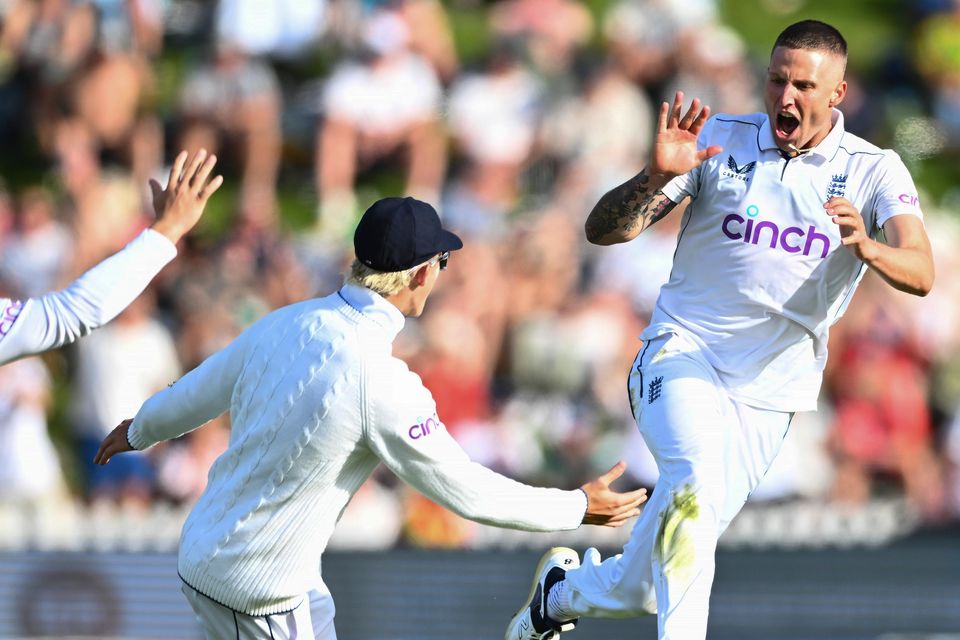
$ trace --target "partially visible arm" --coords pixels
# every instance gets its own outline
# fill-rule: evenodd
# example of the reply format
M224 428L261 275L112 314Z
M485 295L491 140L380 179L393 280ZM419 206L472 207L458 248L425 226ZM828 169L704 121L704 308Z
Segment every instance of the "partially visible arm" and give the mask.
M589 242L599 245L610 245L630 241L670 212L677 205L660 190L668 181L665 176L651 176L645 168L641 173L608 192L599 200L590 213L585 224L586 236Z
M165 190L155 181L150 181L157 218L149 230L143 232L122 250L93 267L64 290L22 302L8 301L0 311L0 364L71 343L114 318L138 296L163 267L175 257L177 241L197 223L209 198L223 182L220 176L209 179L217 159L201 150L188 160L187 152L181 152L174 161Z
M931 290L934 279L934 266L930 242L921 219L914 215L907 214L891 216L883 226L886 244L873 239L867 234L861 214L846 198L832 198L825 206L833 221L840 226L842 243L895 289L923 297Z
M0 329L0 364L71 343L114 318L136 298L163 267L176 256L176 248L166 237L152 230L145 230L122 250L92 268L62 291L49 293L38 299L31 299L22 303L12 302L7 305Z
M901 215L890 218L883 227L887 245L879 244L877 254L867 264L891 285L899 290L916 295L925 296L931 291L934 282L935 274L931 245L922 222L912 215Z
M594 207L585 224L586 237L592 244L609 245L630 241L670 212L677 204L663 193L662 189L675 177L695 171L703 162L722 151L718 145L698 147L698 137L709 117L710 109L694 99L686 114L682 116L683 92L677 92L672 107L666 102L662 103L659 114L656 139L650 165L636 176L604 195Z
M417 376L399 367L392 367L394 389L382 398L371 412L377 418L375 423L365 425L367 440L375 454L399 477L432 500L463 517L489 525L532 531L564 530L577 528L582 522L618 526L637 513L637 508L646 498L643 490L621 494L609 490L608 485L624 471L621 463L602 477L574 491L529 486L506 477L472 461L446 430L436 413L432 398Z
M255 324L226 347L206 360L175 383L155 394L144 402L134 419L124 420L104 439L93 461L98 464L106 464L113 455L127 451L146 449L161 441L175 438L195 429L228 410L235 385L243 369L248 347L255 339L257 325Z

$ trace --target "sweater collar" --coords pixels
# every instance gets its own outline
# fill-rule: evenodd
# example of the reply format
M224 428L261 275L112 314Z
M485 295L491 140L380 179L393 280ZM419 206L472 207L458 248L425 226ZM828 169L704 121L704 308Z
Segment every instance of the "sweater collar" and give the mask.
M351 308L358 312L365 318L380 326L392 341L404 326L405 317L394 305L378 294L367 288L348 283L343 285L338 294Z

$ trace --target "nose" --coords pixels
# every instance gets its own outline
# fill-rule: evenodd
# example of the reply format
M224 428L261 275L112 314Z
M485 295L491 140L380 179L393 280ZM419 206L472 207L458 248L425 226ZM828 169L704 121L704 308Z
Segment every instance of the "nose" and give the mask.
M778 102L781 107L787 107L792 106L795 100L796 91L790 84L786 84L781 89Z

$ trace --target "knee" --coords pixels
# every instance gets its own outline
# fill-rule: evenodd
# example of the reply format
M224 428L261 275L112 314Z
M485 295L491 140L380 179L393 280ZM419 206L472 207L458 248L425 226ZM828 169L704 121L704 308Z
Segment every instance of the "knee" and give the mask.
M653 547L653 565L666 577L673 577L683 580L694 572L695 567L702 566L705 559L702 555L707 554L712 558L719 532L719 517L722 495L711 489L688 484L672 491L666 505L658 515L658 524Z

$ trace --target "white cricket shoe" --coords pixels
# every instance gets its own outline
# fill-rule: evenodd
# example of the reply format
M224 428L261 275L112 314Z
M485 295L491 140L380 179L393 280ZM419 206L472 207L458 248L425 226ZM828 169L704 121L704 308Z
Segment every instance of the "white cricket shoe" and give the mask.
M504 640L553 640L559 637L560 633L572 630L579 619L562 622L551 619L547 613L547 596L552 586L564 579L566 571L581 566L577 552L572 549L564 547L554 547L543 555L536 569L533 582L527 602L516 614L509 623Z

